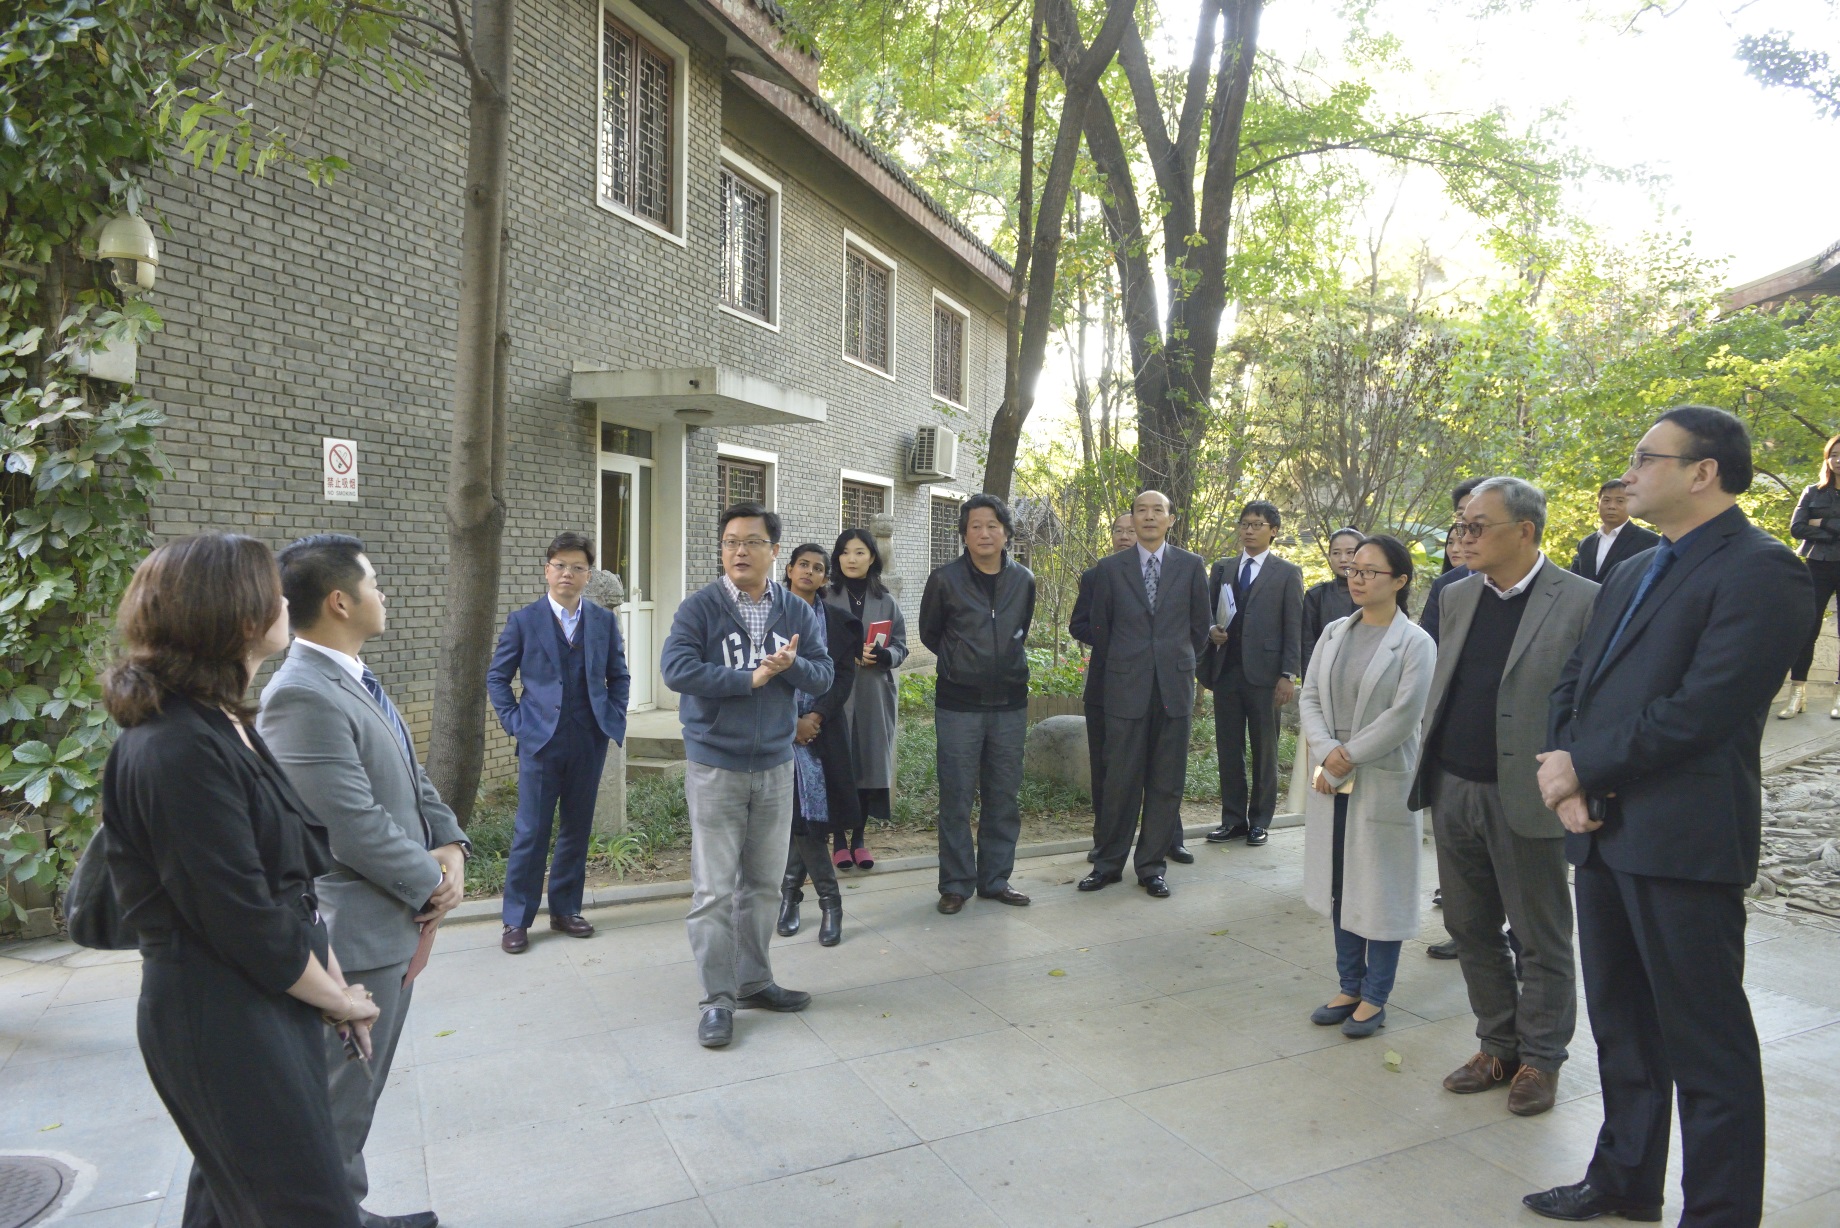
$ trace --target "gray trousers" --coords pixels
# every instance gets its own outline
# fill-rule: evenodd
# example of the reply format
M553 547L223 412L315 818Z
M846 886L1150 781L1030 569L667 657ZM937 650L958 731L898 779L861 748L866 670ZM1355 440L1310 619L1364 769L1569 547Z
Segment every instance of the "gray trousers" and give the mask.
M774 928L792 821L794 765L790 762L759 772L732 771L692 762L686 766L685 788L692 833L691 863L692 903L687 919L688 936L705 994L700 1005L734 1009L737 997L759 991L772 982L768 950Z
M1456 942L1483 1053L1507 1062L1519 1061L1545 1072L1556 1072L1565 1061L1576 1024L1577 994L1572 940L1573 913L1562 837L1530 838L1515 834L1508 825L1497 784L1473 782L1439 771L1432 810L1445 925ZM1521 947L1523 980L1517 984L1512 955L1502 928L1505 918Z
M401 985L410 961L371 970L343 970L348 983L361 984L370 991L380 1013L370 1032L373 1051L368 1070L362 1061L348 1059L342 1042L334 1029L326 1029L330 1104L333 1122L353 1199L361 1204L368 1193L368 1175L363 1153L378 1100L386 1086L397 1044L410 1004L413 988Z
M1004 712L936 711L936 767L940 801L937 823L939 855L939 893L969 896L975 891L992 895L1008 889L1021 827L1019 800L1027 726L1027 709ZM970 825L973 797L979 799L980 813L975 850Z

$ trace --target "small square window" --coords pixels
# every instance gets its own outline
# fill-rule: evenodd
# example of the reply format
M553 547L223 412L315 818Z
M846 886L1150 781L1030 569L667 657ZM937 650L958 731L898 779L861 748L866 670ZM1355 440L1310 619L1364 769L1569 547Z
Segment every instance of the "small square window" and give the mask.
M767 471L765 465L727 458L720 458L717 467L720 507L727 508L745 502L753 502L765 506L767 502Z
M860 528L870 528L873 517L884 514L887 509L888 490L882 486L848 480L841 482L841 529Z

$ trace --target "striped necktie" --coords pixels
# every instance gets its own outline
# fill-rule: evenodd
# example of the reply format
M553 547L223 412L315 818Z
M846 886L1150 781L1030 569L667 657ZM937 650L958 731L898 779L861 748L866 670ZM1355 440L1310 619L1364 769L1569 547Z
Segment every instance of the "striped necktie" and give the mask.
M361 677L363 685L381 710L394 731L409 762L413 765L416 760L409 733L397 709L384 691L378 678L369 667L364 666Z

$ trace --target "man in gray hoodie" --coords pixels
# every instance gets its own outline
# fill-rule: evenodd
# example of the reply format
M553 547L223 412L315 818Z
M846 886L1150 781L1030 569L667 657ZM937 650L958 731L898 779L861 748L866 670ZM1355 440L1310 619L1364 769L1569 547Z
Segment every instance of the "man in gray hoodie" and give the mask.
M679 709L686 745L686 794L692 830L692 904L686 924L704 990L698 1032L699 1044L714 1048L730 1043L736 1007L798 1012L810 1003L810 995L774 984L768 956L792 816L793 742L797 719L795 689L821 696L832 683L833 669L818 617L808 603L793 598L771 577L781 535L780 517L752 502L726 508L719 519L722 576L681 603L662 651L661 670L664 683L682 696Z

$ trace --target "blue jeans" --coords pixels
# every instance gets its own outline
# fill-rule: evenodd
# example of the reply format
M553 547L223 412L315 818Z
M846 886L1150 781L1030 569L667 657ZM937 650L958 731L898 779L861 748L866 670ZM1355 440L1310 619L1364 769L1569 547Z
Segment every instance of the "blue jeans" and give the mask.
M1386 1004L1393 986L1403 943L1399 940L1370 940L1341 928L1340 921L1348 795L1339 793L1334 800L1334 843L1333 847L1332 922L1341 992L1346 995L1357 996L1370 1005L1380 1007Z

